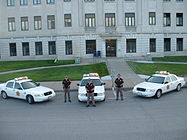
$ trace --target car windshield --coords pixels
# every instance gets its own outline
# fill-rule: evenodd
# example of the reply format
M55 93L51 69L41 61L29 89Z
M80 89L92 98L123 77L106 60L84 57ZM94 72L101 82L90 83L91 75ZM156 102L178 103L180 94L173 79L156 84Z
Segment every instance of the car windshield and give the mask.
M95 86L101 86L101 81L98 79L91 79L93 82ZM83 79L80 85L81 86L86 86L87 82L88 84L88 79L84 79L84 81Z
M150 77L145 81L148 82L161 84L165 83L164 82L165 77L164 79L164 77L152 76Z
M32 81L29 81L25 82L21 83L21 84L23 88L24 89L28 89L37 87L37 83Z

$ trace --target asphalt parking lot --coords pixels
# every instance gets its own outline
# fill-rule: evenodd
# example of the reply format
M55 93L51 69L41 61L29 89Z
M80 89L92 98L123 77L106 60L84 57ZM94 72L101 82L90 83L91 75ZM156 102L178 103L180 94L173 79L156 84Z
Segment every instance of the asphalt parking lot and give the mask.
M116 101L112 91L106 91L107 97L105 102L97 103L97 107L89 107L87 108L85 103L79 103L77 99L77 92L72 92L71 95L72 103L64 103L63 95L59 92L55 98L48 102L38 103L31 105L23 100L21 100L10 98L6 100L0 99L0 140L31 140L35 139L46 140L96 140L139 140L187 140L187 89L185 88L178 92L172 92L162 96L160 99L137 97L139 96L132 95L131 91L126 91L124 101Z

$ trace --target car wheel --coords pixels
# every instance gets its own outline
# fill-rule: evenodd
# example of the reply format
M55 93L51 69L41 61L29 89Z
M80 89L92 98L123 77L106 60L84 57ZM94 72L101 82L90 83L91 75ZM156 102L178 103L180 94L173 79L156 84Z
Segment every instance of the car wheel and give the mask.
M161 96L162 94L162 91L160 90L158 90L155 95L155 96L158 100Z
M33 104L34 102L34 100L32 96L30 95L28 95L26 99L29 104Z
M176 90L179 91L181 90L181 84L178 84Z
M105 102L106 98L104 98L103 102Z
M1 92L1 96L3 99L7 99L8 97L7 93L4 91Z

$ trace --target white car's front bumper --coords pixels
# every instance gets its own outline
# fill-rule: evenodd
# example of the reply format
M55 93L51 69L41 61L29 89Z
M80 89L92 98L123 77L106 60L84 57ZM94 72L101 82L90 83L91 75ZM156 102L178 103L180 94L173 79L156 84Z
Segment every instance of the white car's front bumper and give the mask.
M40 102L49 100L53 98L53 96L54 98L56 94L54 93L51 94L47 96L44 96L34 97L34 101L36 102Z
M104 101L105 99L105 94L103 93L104 94L99 94L96 96L94 96L94 100L97 101ZM78 94L78 100L82 102L83 102L87 101L87 97L86 94Z
M141 91L140 91L133 89L133 93L137 95L147 97L151 97L155 96L155 92L151 92L143 91L145 92Z

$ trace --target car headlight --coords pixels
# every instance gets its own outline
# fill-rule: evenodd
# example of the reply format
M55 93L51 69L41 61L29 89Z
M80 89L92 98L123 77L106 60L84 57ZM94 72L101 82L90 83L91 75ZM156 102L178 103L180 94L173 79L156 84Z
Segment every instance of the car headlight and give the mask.
M42 94L36 94L34 96L36 97L40 97L44 95Z
M101 96L105 93L99 93L96 95Z
M147 92L155 92L155 89L146 89Z

